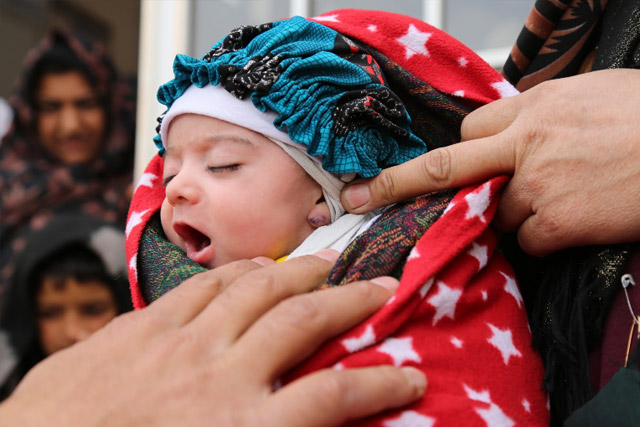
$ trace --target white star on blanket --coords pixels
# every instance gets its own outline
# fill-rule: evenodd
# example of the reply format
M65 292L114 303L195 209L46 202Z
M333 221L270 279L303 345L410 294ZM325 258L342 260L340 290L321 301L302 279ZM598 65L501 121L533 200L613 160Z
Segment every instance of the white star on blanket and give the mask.
M445 316L453 320L455 315L456 306L462 294L462 290L452 288L448 286L440 280L437 284L438 289L438 293L427 300L429 304L433 305L437 309L433 319L433 325L434 325Z
M396 40L405 47L406 60L417 54L423 55L428 57L429 53L426 47L426 44L432 33L428 32L422 32L416 28L413 24L410 24L406 34Z
M321 22L333 22L337 23L341 21L338 20L338 14L334 14L330 15L326 15L314 17L314 20Z
M387 338L377 349L377 351L387 354L392 357L395 366L402 366L407 361L421 362L421 358L415 350L413 346L413 341L412 337L406 337L404 338Z
M129 261L128 266L133 272L136 278L137 278L137 254L133 254L135 255L132 255Z
M152 188L153 186L153 180L157 178L156 174L146 172L148 173L143 173L143 174L138 181L135 188L134 193L139 187L144 186Z
M432 427L435 423L435 419L418 413L414 411L404 411L399 417L389 420L387 420L384 424L385 427Z
M490 202L490 191L491 189L490 182L486 182L478 191L471 192L464 197L468 204L468 208L465 218L469 219L477 216L482 222L486 222L484 214L488 207Z
M514 298L520 308L523 301L522 297L515 279L501 271L501 274L505 279L506 282L504 288L505 291L514 297Z
M146 213L150 211L148 209L140 212L132 212L126 226L125 232L126 236L128 236L134 228L143 222L143 218Z
M467 252L478 261L479 265L478 270L482 270L485 266L487 262L488 258L488 250L487 246L483 246L473 241L471 249Z
M512 356L522 357L522 353L513 345L512 333L510 329L500 329L489 323L487 323L493 334L487 341L500 351L505 365L509 365L509 361Z
M511 97L519 94L519 91L512 86L509 82L503 80L498 82L492 83L491 86L499 93L501 98Z
M350 352L354 352L366 347L372 344L376 341L376 336L373 329L372 325L368 325L362 335L358 337L349 338L342 340L342 345Z
M463 386L469 399L487 404L490 406L488 408L478 407L475 408L476 413L483 419L487 427L510 427L515 425L515 422L506 415L499 406L492 401L490 394L488 390L478 391L474 390L465 384Z

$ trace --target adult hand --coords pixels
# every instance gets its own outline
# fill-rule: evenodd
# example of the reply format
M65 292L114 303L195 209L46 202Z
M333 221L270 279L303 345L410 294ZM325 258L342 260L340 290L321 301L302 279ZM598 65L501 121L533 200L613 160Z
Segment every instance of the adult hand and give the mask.
M397 286L396 279L384 278L307 294L329 273L332 263L317 256L307 256L263 268L251 261L237 262L193 277L143 310L121 316L85 341L53 355L34 368L0 409L0 425L98 426L103 425L152 425L315 426L336 425L410 402L420 397L426 386L425 377L418 370L388 366L354 370L323 370L299 379L273 392L272 386L279 376L314 351L324 340L353 326L384 304Z
M502 174L514 175L502 194L495 222L503 230L517 230L519 242L524 250L537 256L572 246L628 242L640 240L640 98L634 95L640 92L640 70L606 70L545 82L517 96L496 101L480 108L468 115L463 122L461 131L463 142L435 150L404 164L386 170L372 180L354 183L343 191L342 202L350 212L360 213L388 204L434 191L468 185Z

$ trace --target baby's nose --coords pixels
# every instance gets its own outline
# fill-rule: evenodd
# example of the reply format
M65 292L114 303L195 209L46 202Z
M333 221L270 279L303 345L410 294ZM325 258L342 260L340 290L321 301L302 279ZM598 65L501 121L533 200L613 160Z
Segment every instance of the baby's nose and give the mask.
M200 192L199 186L196 181L187 171L181 171L170 180L166 187L166 195L167 199L172 206L175 206L182 203L195 203L199 202Z

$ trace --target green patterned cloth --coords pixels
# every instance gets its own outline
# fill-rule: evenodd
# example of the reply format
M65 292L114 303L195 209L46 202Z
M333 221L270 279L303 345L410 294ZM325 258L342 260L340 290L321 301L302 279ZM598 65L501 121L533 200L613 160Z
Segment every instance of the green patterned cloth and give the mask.
M426 196L390 207L364 232L357 237L341 255L331 272L327 281L322 287L336 286L359 280L365 280L384 275L394 276L399 279L408 255L418 240L424 233L440 216L455 193L454 190ZM149 222L140 240L140 250L141 258L138 265L141 271L140 279L145 300L150 303L195 274L207 270L186 257L182 250L168 241L162 229L158 213Z

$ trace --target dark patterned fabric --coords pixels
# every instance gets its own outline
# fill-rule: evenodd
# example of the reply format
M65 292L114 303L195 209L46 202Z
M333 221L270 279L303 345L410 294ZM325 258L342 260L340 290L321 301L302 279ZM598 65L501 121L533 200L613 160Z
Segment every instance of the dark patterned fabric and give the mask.
M532 87L541 82L551 79L569 76L578 72L586 56L593 50L597 27L608 0L537 0L534 8L530 14L503 69L503 74L518 90L523 91Z
M254 38L258 35L272 28L272 23L266 23L255 26L241 26L232 30L229 35L224 38L219 45L214 46L204 57L203 60L210 62L212 58L220 56L227 53L236 51L244 47Z
M395 205L389 208L364 232L355 239L343 252L334 267L324 287L341 285L360 280L367 280L382 276L392 276L400 280L409 253L426 230L438 219L457 191L453 190L420 197L411 201Z
M597 70L613 68L640 68L640 2L636 0L609 0L600 27L600 35L597 42L597 48L593 64L593 70Z
M16 113L12 128L0 145L0 248L0 312L5 291L14 269L14 255L21 251L25 243L25 236L33 230L43 227L52 216L59 213L82 212L98 217L123 228L130 199L129 191L132 180L135 104L133 88L118 76L103 47L99 44L88 43L59 32L53 32L27 55L22 79L18 82L15 94L9 100ZM66 43L85 65L87 72L93 76L100 96L107 110L108 128L103 150L96 160L88 164L67 166L51 158L39 144L35 131L35 112L29 102L29 95L34 89L28 86L27 78L33 68L54 43Z
M460 141L460 128L463 118L480 104L473 106L472 100L453 97L435 88L428 82L424 81L384 55L371 48L367 48L372 54L388 79L388 85L396 96L399 97L411 118L411 130L425 142L429 151L437 148L447 146Z

